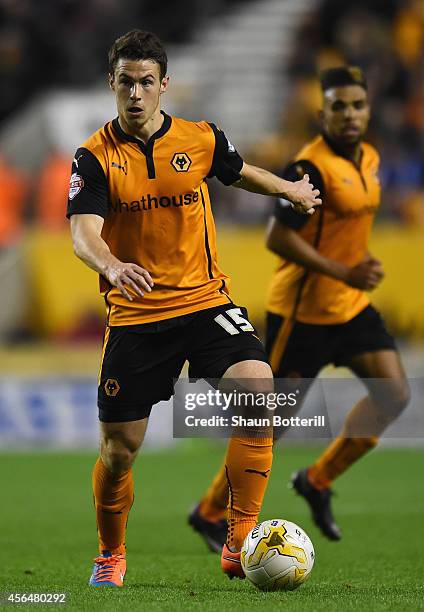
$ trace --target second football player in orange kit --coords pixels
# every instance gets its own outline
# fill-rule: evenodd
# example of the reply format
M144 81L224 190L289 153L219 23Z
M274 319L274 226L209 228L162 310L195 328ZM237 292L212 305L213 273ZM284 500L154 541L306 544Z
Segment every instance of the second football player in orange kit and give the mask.
M384 276L382 264L368 252L368 243L374 217L380 204L379 157L374 147L363 141L370 115L366 80L361 70L352 66L329 69L321 75L323 105L320 114L322 133L304 146L283 174L286 179L293 180L307 172L322 194L323 204L312 218L298 215L284 197L277 200L267 236L267 247L281 258L272 280L267 303L266 347L274 375L279 378L293 378L303 385L303 398L310 384L324 366L331 363L349 368L368 386L368 393L352 408L339 435L312 465L295 473L292 482L294 488L309 504L315 522L325 536L333 540L341 539L341 531L333 517L331 506L331 483L377 444L379 436L406 406L409 400L409 387L393 338L386 329L382 317L371 304L366 292L378 286ZM210 523L208 534L193 514L189 520L214 551L224 528L228 488L222 467L196 511ZM377 379L382 379L381 384L372 384Z

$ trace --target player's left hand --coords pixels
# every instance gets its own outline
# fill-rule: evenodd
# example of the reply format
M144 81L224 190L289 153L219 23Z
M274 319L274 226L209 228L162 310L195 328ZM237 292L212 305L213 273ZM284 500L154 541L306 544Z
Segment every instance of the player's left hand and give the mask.
M365 291L371 291L377 287L384 277L384 270L381 262L370 254L366 254L362 261L349 269L345 282L350 286Z
M315 207L321 205L322 203L319 190L315 188L310 181L308 174L305 174L301 180L292 183L293 187L286 195L287 198L292 204L293 209L299 213L312 215L315 211Z

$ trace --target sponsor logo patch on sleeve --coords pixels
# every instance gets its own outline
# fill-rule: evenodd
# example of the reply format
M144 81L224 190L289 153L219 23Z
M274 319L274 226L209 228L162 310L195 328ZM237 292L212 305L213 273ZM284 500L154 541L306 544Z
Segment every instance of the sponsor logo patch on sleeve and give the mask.
M76 173L72 173L70 180L69 199L73 200L76 195L81 191L84 186L84 181L82 177Z

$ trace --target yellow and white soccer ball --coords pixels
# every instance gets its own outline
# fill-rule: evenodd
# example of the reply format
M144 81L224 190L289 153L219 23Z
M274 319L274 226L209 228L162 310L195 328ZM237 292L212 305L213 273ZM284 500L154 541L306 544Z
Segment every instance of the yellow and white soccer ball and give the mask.
M315 554L312 542L306 533L297 524L281 519L273 519L258 524L250 531L245 540L241 552L241 563L247 578L258 588L265 591L288 590L293 590L299 587L309 576L314 564Z

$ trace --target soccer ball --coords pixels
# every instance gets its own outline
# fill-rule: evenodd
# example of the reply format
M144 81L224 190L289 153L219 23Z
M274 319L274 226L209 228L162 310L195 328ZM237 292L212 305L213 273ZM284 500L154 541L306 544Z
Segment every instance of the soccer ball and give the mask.
M314 564L315 555L312 542L305 532L296 524L286 520L278 519L273 519L258 524L250 531L245 540L241 552L241 564L247 578L258 588L265 591L288 590L293 590L299 587L309 576Z

